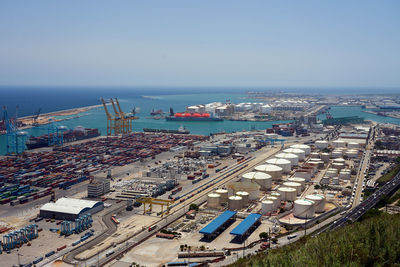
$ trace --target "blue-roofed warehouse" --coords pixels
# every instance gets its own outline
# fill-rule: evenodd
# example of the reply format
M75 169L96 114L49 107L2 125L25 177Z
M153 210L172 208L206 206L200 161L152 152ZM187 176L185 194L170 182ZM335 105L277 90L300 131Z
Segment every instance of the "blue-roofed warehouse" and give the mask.
M216 236L226 229L226 227L230 225L235 219L236 211L233 211L227 210L219 216L209 223L209 224L199 231L199 233L203 234L204 236L208 238L212 238Z
M261 217L261 215L256 213L251 213L251 214L247 216L244 220L231 231L230 234L237 236L240 238L242 238L246 236L250 231L255 229L256 228L260 225Z

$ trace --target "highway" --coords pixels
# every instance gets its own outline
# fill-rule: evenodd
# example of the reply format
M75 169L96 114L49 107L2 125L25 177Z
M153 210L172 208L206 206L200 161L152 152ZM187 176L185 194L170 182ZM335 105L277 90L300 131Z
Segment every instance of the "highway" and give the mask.
M376 192L371 195L359 205L333 224L331 225L330 230L334 230L344 225L349 220L353 222L360 218L367 211L375 206L381 199L383 197L388 195L398 188L400 184L400 173L398 173L392 180L387 182L386 184L379 188Z

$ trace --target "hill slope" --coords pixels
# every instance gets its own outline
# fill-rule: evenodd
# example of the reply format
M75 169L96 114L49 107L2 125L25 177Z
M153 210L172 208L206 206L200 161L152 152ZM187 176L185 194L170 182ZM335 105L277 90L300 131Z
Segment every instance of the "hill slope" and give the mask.
M268 254L258 254L246 259L242 259L230 266L305 266L400 266L400 214L394 215L382 214L381 216L372 218L352 224L336 231L322 234L314 238L310 237L304 238L293 244L275 250L271 250Z

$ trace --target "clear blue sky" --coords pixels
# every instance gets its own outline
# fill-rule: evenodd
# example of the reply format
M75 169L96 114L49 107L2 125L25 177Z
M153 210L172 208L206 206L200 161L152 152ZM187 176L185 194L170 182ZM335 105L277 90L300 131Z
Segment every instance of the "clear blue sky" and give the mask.
M185 86L245 86L334 87L338 86L363 87L400 87L400 1L348 1L282 1L220 1L160 0L124 1L114 0L104 1L20 0L0 0L0 85L58 85Z

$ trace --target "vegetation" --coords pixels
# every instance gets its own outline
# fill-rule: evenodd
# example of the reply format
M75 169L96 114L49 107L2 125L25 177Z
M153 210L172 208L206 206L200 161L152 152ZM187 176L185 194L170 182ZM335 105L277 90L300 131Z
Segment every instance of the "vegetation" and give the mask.
M267 239L268 237L268 233L266 232L261 232L259 235L260 239Z
M378 183L383 184L391 180L400 170L400 164L397 165L390 171L384 175L380 177L377 181Z
M291 266L400 266L400 242L398 242L400 235L400 214L391 215L373 211L370 213L381 214L378 216L371 214L372 218L367 218L361 221L344 227L336 231L324 233L316 237L305 237L294 243L275 250L270 250L268 254L262 253L247 258L241 259L231 266Z
M198 205L197 205L193 203L194 204L190 204L189 209L190 210L194 210L198 211L199 208Z

